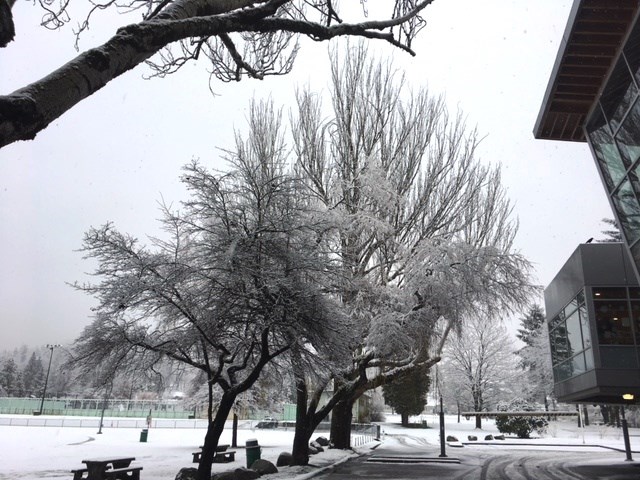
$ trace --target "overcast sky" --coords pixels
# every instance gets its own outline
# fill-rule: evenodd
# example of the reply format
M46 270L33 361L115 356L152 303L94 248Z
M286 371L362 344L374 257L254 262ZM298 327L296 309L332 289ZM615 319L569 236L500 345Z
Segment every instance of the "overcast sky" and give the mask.
M192 66L167 79L144 80L144 65L117 79L53 123L33 140L0 149L0 348L70 342L90 321L92 300L65 283L84 279L93 266L77 252L86 229L111 221L122 231L141 237L157 233L158 200L178 202L186 196L178 180L181 166L196 157L209 166L223 168L217 148L232 148L234 126L242 129L250 97L271 95L277 104L290 105L294 86L307 82L317 89L327 89L327 44L304 44L293 74L260 82L247 80L229 85L213 83L217 96L210 95L206 65ZM429 24L415 44L416 58L378 43L371 45L380 56L392 55L397 66L403 68L412 86L427 86L434 95L445 94L451 110L460 108L485 137L478 152L482 160L503 165L503 178L521 225L516 246L536 267L536 281L545 287L579 243L591 237L601 238L602 218L612 215L587 145L534 140L532 132L572 3L568 0L485 0L437 0L424 12ZM0 53L0 94L9 93L41 77L76 55L70 30L52 32L36 27L42 13L29 1L19 0L14 8L17 31L16 40ZM101 26L98 18L80 44L82 50L106 40L115 30L113 24Z

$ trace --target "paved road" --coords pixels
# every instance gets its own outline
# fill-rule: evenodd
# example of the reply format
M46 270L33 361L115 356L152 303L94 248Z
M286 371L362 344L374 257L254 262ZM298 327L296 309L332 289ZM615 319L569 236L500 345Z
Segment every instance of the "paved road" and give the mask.
M624 453L603 450L591 451L572 451L517 449L506 446L469 446L462 448L447 448L447 459L439 458L440 450L437 445L431 445L423 439L406 435L399 435L387 439L381 446L364 456L344 463L317 478L323 480L372 479L477 480L640 480L640 462L624 462Z

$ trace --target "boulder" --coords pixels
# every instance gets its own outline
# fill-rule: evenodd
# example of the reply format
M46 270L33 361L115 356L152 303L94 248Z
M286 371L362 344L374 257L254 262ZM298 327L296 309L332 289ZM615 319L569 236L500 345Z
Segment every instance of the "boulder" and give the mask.
M458 439L454 436L450 435L446 437L446 441L449 442L458 442Z
M278 473L277 467L271 462L264 459L258 459L254 461L250 468L255 471L262 475Z
M309 445L316 449L317 452L315 453L319 453L324 451L324 449L318 442L314 441Z
M308 448L309 455L314 455L318 453L319 453L318 449L311 444L310 444Z
M489 441L490 440L494 440L494 439L493 435L489 434L490 435L486 435L484 439L485 440Z
M477 436L469 435L468 438L469 441L477 441Z
M282 452L278 457L276 464L277 467L288 466L292 465L293 458L291 453L287 452Z
M315 442L319 444L320 446L325 447L329 446L329 441L326 437L320 436L316 438Z
M497 435L493 437L495 438L493 439L498 440L505 440L505 436L503 435Z
M187 468L182 468L178 473L175 478L175 480L194 480L196 479L197 469L192 467L185 467Z

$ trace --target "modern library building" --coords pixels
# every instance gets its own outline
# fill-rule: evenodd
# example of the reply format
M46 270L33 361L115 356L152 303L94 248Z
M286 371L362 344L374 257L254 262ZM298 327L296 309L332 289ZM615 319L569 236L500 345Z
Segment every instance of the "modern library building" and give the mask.
M640 0L575 0L534 129L534 135L537 139L583 142L588 143L623 239L621 244L588 244L580 245L544 292L552 351L556 395L560 400L573 402L638 403L640 399L640 290L637 283L640 263Z

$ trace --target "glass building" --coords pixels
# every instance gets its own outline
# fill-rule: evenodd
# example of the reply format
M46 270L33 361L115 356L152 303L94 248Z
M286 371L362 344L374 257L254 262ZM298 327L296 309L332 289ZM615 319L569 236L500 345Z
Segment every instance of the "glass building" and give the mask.
M633 260L636 276L640 270L640 22L638 18L640 11L638 0L575 0L534 130L535 137L540 139L588 142L605 189L628 250Z
M545 300L553 369L555 394L560 401L594 403L622 403L624 394L634 394L633 402L640 400L640 290L632 264L623 244L619 243L581 244L545 290Z

